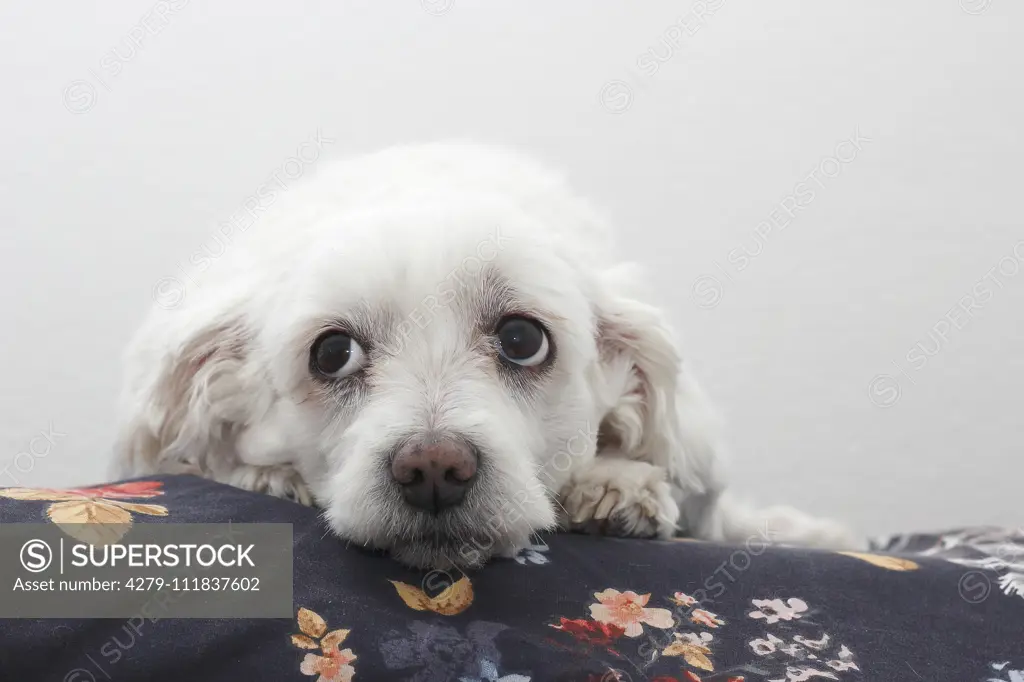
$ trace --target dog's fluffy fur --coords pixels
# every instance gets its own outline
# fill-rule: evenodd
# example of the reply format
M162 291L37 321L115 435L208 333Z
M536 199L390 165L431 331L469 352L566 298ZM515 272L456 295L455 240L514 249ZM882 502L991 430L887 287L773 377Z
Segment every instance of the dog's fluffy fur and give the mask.
M185 299L174 309L156 307L128 349L116 473L193 472L245 488L320 504L333 531L354 543L383 549L416 566L478 565L495 553L506 555L525 545L532 532L559 525L631 536L666 538L677 531L699 538L738 543L768 534L777 541L839 548L861 544L841 526L780 507L757 512L724 496L716 423L659 310L635 290L633 272L619 263L605 220L545 168L512 152L460 143L396 148L333 165L278 198L243 235L233 235L220 257L208 260ZM468 439L482 452L478 479L461 506L434 516L405 504L387 466L396 445L410 438L438 435ZM493 337L496 321L511 312L540 320L549 332L555 360L542 371L508 369L499 362ZM311 373L310 348L317 336L327 329L343 329L359 341L369 359L362 372L331 382Z

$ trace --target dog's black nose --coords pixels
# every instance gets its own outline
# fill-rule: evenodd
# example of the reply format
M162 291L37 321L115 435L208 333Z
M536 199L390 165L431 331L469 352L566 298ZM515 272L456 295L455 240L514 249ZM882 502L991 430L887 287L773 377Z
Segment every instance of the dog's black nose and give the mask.
M407 443L400 448L393 459L391 467L393 479L401 486L404 497L408 503L418 508L435 513L460 504L474 481L477 470L478 458L476 450L467 443L452 438L429 443L417 442Z

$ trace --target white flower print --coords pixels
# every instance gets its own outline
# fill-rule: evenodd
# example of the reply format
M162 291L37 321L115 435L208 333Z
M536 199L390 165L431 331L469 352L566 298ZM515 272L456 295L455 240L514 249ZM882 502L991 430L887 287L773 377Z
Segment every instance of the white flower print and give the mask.
M842 645L838 654L838 660L827 661L827 665L834 670L840 671L853 670L860 670L853 661L853 653L844 645Z
M989 678L984 682L1024 682L1024 670L1020 670L1006 669L1010 662L1006 661L999 663L990 663L991 669L1001 676ZM1001 677L1005 674L1008 677Z
M772 634L768 634L766 639L756 639L748 642L748 647L749 645L757 656L765 656L775 652L785 642Z
M748 616L755 619L765 619L765 624L774 624L781 620L789 621L800 618L800 614L807 610L808 606L803 600L796 598L791 598L785 601L781 599L765 600L751 600L753 605L759 608L759 610L750 612Z
M804 648L795 642L784 647L780 647L779 651L799 660L803 660L806 656L806 652Z
M683 639L692 644L699 646L707 646L713 639L713 635L705 632L699 633L694 633L689 633L676 634L678 638Z
M990 678L985 682L1024 682L1024 670L1005 670L1009 664L1009 660L1001 663L990 663L992 669L1001 675L1005 673L1009 677Z
M795 642L802 644L812 650L819 651L825 648L829 644L830 638L826 632L820 640L812 640L799 635L798 635L793 638Z
M812 668L803 667L805 668L788 667L786 673L786 679L769 680L768 682L805 682L815 677L822 677L830 679L839 679L837 676L829 672L816 670Z
M1015 595L1024 597L1024 572L1015 572L1011 571L999 577L997 581L999 586L1005 595L1011 596Z
M747 642L754 654L775 669L769 675L777 675L784 670L784 676L767 680L767 682L805 682L819 678L839 680L838 672L861 669L854 663L854 654L848 647L834 640L828 633L817 630L817 635L793 635L789 641L768 632L761 638L753 639ZM775 624L781 621L795 621L806 615L809 608L804 600L795 598L752 599L751 603L759 609L748 614L750 618L764 621L765 625ZM785 630L802 625L798 623L791 626L778 626Z

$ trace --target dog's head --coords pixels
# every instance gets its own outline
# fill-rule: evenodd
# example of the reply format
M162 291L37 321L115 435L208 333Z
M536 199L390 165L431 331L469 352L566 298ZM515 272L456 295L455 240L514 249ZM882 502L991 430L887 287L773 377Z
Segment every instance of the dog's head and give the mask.
M353 543L390 550L400 560L419 566L473 565L524 545L532 532L556 525L557 494L573 467L594 456L598 436L634 453L666 447L674 432L673 401L678 365L673 346L653 309L621 296L579 231L562 230L497 199L432 198L322 221L298 234L256 240L209 278L178 309L160 312L142 329L129 355L122 453L130 473L172 469L175 462L230 481L232 466L293 463L310 487L332 529Z

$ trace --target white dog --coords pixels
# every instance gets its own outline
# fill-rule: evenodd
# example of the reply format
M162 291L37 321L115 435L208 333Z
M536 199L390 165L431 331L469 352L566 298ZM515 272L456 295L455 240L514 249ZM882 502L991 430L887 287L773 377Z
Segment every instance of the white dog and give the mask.
M196 285L175 309L155 308L127 351L117 474L192 472L234 485L322 506L335 533L360 545L388 549L398 559L415 566L477 566L494 554L508 555L527 543L532 532L559 525L625 536L666 538L676 533L732 543L770 534L776 541L838 548L862 544L842 527L786 508L753 511L723 496L715 422L659 311L634 292L632 273L618 262L605 220L548 170L513 153L468 144L448 143L395 149L336 164L251 212L254 224L195 276Z

